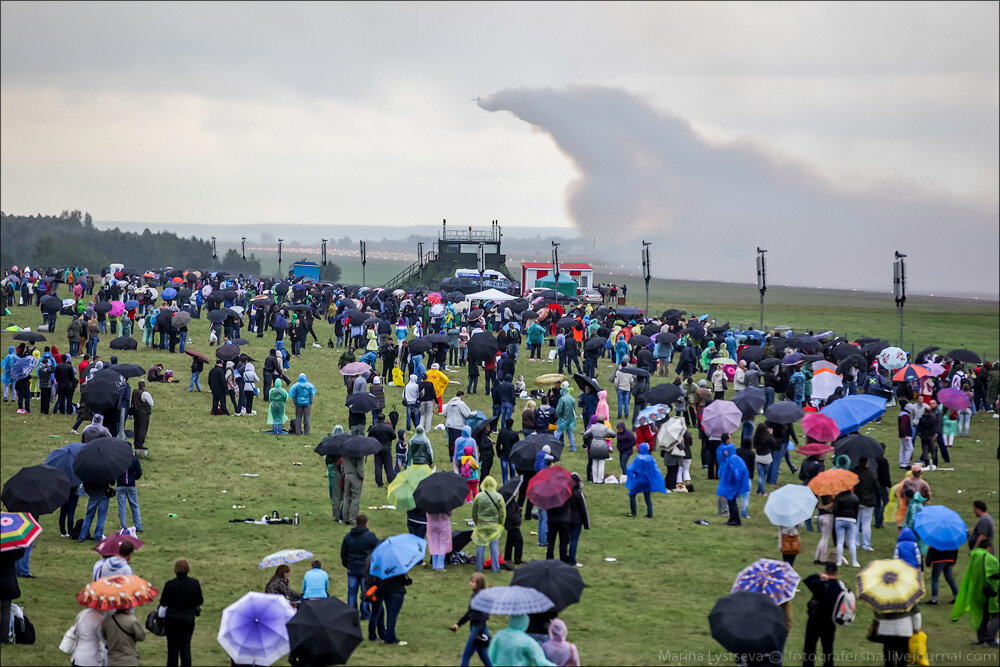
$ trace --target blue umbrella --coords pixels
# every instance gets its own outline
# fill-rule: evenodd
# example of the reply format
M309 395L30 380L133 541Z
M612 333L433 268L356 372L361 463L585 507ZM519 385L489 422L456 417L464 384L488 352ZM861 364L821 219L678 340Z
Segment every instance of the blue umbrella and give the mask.
M177 290L171 287L167 287L162 291L161 296L164 300L170 300L176 298L177 294Z
M958 513L944 506L933 505L925 508L917 514L914 520L914 529L922 541L933 548L943 551L958 549L967 542L967 526Z
M472 414L466 417L466 425L473 429L488 419L486 415L482 411L478 410Z
M386 539L377 545L371 555L371 564L369 572L372 576L383 579L406 573L424 559L427 545L426 540L410 533L404 533Z
M138 300L130 299L124 302L124 307L128 310L132 310L138 308L140 304Z
M223 610L217 639L235 664L254 665L270 665L290 651L289 640L286 625L295 616L295 610L284 596L253 592L249 592Z
M831 417L836 423L842 434L855 432L863 425L881 416L885 411L886 399L869 395L853 395L838 400L822 409L821 413Z
M32 356L22 358L18 359L10 370L10 377L13 382L29 377L31 373L37 366L38 360Z
M77 486L83 482L75 475L73 468L73 462L76 455L85 445L82 443L71 443L54 450L48 454L44 462L45 464L62 470L67 476L71 484Z
M778 605L791 600L794 596L801 578L788 563L769 559L760 559L740 572L737 576L731 592L744 591L762 593L768 596Z

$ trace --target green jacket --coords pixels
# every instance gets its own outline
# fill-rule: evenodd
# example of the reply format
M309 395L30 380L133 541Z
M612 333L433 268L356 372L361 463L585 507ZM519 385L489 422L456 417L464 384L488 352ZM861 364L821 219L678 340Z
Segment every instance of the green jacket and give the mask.
M515 667L540 666L554 666L545 656L540 644L533 639L525 632L529 623L528 615L512 615L507 628L499 631L494 635L489 645L488 654L492 664Z
M533 322L529 327L527 331L527 343L530 345L535 345L540 344L544 341L545 333L545 329L538 324Z
M425 434L422 426L417 426L415 435L411 438L407 448L407 455L406 462L408 467L411 465L426 465L433 466L433 450L429 441Z
M562 432L572 431L575 427L576 423L576 403L568 389L564 387L561 390L561 396L555 408L556 414L558 420L557 425L558 429Z
M987 597L983 592L984 587L992 587L993 595L989 598L990 614L996 614L1000 610L997 593L998 589L998 581L997 576L1000 571L1000 562L996 556L981 548L977 548L970 553L970 561L963 577L956 600L952 608L951 619L956 622L967 610L969 612L971 626L974 630L979 627L983 617L983 610Z

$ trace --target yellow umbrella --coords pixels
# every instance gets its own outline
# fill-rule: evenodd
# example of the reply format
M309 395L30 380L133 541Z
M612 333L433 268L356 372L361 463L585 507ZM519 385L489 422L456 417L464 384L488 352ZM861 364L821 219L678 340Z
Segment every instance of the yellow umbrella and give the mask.
M538 385L551 385L560 384L567 379L564 375L556 373L546 374L536 377L535 383Z
M415 505L413 494L419 482L433 473L429 465L411 465L399 473L388 486L387 493L387 498L399 509L406 511L414 509Z
M711 360L710 364L731 365L736 365L736 361L729 357L716 357Z
M924 596L924 584L921 574L917 569L900 559L884 559L871 561L858 575L858 597L873 607L876 611L886 613L906 613Z

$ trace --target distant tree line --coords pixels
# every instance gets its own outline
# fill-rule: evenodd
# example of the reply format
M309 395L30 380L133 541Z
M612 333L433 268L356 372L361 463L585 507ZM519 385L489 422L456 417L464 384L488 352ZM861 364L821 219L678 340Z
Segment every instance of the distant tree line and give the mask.
M212 258L212 243L195 237L183 238L171 232L126 232L119 229L101 230L94 227L92 215L78 210L64 211L57 216L40 214L28 216L0 213L0 261L6 270L13 265L37 267L85 267L95 272L116 262L142 269L169 266L180 269L198 269L221 270L248 275L261 275L261 262L252 254L244 261L239 251L231 249L219 259Z

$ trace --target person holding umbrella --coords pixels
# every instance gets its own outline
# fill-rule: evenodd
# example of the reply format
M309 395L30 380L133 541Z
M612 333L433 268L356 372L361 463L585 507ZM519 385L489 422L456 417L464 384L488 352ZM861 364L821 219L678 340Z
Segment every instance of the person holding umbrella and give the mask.
M455 633L465 622L470 622L470 632L460 663L462 667L468 667L473 653L477 653L480 659L486 667L492 667L492 663L489 658L486 644L489 640L489 630L487 625L489 617L488 613L472 609L471 602L467 612L454 624L449 629ZM472 590L471 597L473 600L479 592L486 589L488 585L485 576L480 572L475 572L470 579L469 585Z

